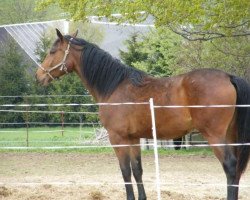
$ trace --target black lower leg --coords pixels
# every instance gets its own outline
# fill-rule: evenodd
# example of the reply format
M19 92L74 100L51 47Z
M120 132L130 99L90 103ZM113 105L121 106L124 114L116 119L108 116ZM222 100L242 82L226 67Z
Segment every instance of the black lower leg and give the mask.
M136 157L135 157L131 162L133 174L137 184L138 192L138 199L141 200L145 200L147 199L146 196L145 190L143 185L142 178L143 171L141 161L141 157L140 155Z
M135 198L132 184L131 179L131 174L130 159L128 155L126 158L121 161L120 162L120 166L122 174L125 184L126 192L127 196L127 200L135 200Z
M237 160L235 156L231 150L227 147L225 149L225 159L223 163L223 167L227 177L227 200L237 200L238 198L238 191L239 187L238 186L239 182L239 178L237 172Z

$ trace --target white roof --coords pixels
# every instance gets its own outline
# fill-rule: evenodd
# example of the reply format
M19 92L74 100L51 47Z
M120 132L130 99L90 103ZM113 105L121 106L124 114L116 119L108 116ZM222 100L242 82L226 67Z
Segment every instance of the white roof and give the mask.
M12 36L20 46L34 62L38 65L39 63L37 62L38 58L35 52L36 47L41 38L43 33L50 27L56 27L61 29L68 28L66 20L57 20L55 21L37 22L20 24L6 25L0 26L0 29L3 28L8 32L8 34ZM99 46L110 53L115 57L119 58L119 49L125 49L124 42L127 39L134 33L145 34L143 33L148 32L153 25L151 25L147 22L146 24L139 24L135 25L125 24L117 25L116 23L112 23L105 21L99 21L94 16L90 18L91 23L98 24L104 32L104 40Z

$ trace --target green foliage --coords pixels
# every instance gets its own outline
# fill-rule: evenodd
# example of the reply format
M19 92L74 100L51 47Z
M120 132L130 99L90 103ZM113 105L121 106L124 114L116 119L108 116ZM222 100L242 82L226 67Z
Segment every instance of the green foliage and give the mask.
M35 54L38 55L39 58L38 61L40 63L44 60L47 54L49 49L51 46L53 41L52 40L49 36L46 35L46 33L43 33L42 37L41 37L39 42L38 42L35 50Z
M237 75L250 80L249 68L250 58L249 54L250 48L250 37L245 37L243 38L230 38L218 39L211 41L206 41L184 42L180 48L178 65L182 68L188 70L200 68L215 68L223 70L229 73Z
M88 94L87 90L83 87L82 83L79 78L76 74L68 74L58 81L55 81L49 90L49 93L52 95L62 94L65 95L86 95ZM62 104L73 103L79 104L94 103L91 97L82 97L68 96L70 97L60 98L58 97L48 98L47 103L49 104L58 103ZM86 122L98 122L98 115L90 114L66 114L68 113L64 114L64 118L65 122L78 123L79 123L79 116L81 116L83 121ZM51 111L74 112L97 112L97 107L95 106L91 107L81 106L73 106L55 107L51 107L47 108ZM55 114L50 116L50 120L54 122L61 122L61 115L59 114Z
M127 64L143 70L150 74L157 76L168 76L177 74L199 68L216 68L245 78L250 80L249 64L250 60L249 52L250 50L250 37L217 39L212 41L186 41L166 29L157 29L151 31L149 34L143 37L133 36L126 42L128 52L120 51L122 60Z
M69 31L70 33L74 33L77 29L79 30L78 35L77 37L86 39L87 41L92 42L96 44L100 44L103 40L104 39L104 35L103 31L99 25L97 24L92 24L87 22L81 21L77 22L70 22Z
M178 54L179 49L182 41L180 37L166 29L156 29L158 30L153 30L147 35L139 39L136 38L139 37L135 35L130 38L127 42L128 51L126 52L120 51L122 60L127 64L135 67L147 72L148 73L155 76L169 76L180 73L182 70L181 68L177 68Z
M9 39L6 44L4 44L0 43L1 47L0 56L1 61L0 64L0 86L1 84L0 90L0 94L3 95L19 95L26 91L27 89L27 82L25 74L25 70L27 69L27 66L25 62L18 46L13 40Z
M132 22L132 23L144 21L149 15L154 17L156 25L159 27L168 26L174 31L189 39L209 39L219 37L226 37L244 35L249 35L249 28L250 24L249 22L250 14L249 10L250 4L250 0L230 0L226 1L212 0L192 0L188 1L178 0L166 0L162 1L148 0L133 0L135 1L127 0L120 1L114 0L67 0L43 0L37 5L40 10L45 8L50 5L59 5L64 10L69 13L74 20L82 20L86 19L86 16L92 15L105 16L112 20L123 22ZM115 13L119 13L123 15L118 17L111 16Z
M0 43L0 85L1 85L0 90L0 96L17 96L25 94L29 91L29 84L26 72L28 64L23 58L23 53L17 44L13 40L9 38L5 44ZM2 123L7 122L23 121L23 117L21 113L13 114L8 112L0 115L0 120ZM23 101L23 99L19 97L15 98L5 98L1 97L0 100L0 104L17 104ZM7 110L12 108L6 107L2 108Z
M54 5L50 6L42 11L35 11L35 6L37 1L39 0L1 0L0 3L0 11L1 15L0 20L0 24L9 24L20 23L36 21L49 20L54 19L58 19L62 18L62 14L61 16L62 11L58 6Z
M119 50L120 56L122 60L125 64L129 66L133 66L133 63L138 62L139 62L143 61L147 59L147 54L141 51L142 46L140 36L140 35L136 33L132 35L131 36L127 41L126 39L125 44L127 48L127 51Z

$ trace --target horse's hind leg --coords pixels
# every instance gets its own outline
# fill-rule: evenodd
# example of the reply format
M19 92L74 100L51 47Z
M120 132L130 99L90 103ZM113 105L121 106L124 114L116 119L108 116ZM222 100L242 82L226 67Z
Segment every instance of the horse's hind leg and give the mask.
M138 192L138 199L141 200L145 200L147 199L146 196L142 180L142 176L143 172L141 160L141 153L140 146L132 146L131 148L130 146L130 151L131 163L133 174L137 184ZM132 143L136 144L139 144L139 140L137 140Z
M238 199L238 192L239 186L238 188L239 182L239 176L237 173L237 159L234 152L234 148L237 148L235 147L231 148L233 147L226 146L224 152L225 152L224 161L222 165L227 177L227 199L230 200L234 200Z
M231 146L212 146L212 148L217 158L218 158L222 165L227 178L227 200L237 200L238 198L238 188L240 176L237 172L237 160L235 147ZM208 142L211 144L226 144L230 143L230 142L216 138L208 138Z

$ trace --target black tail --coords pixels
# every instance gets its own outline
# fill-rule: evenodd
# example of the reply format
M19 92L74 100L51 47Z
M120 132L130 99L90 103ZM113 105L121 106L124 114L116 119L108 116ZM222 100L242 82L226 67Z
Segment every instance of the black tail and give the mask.
M250 107L237 107L236 111L237 113L238 138L237 141L239 143L250 143ZM250 104L250 85L243 79L238 77L232 76L231 75L230 79L236 90L237 94L237 100L236 105L241 105ZM241 174L246 169L249 158L250 152L250 146L246 145L242 145L244 146L239 146L237 149L237 172Z

